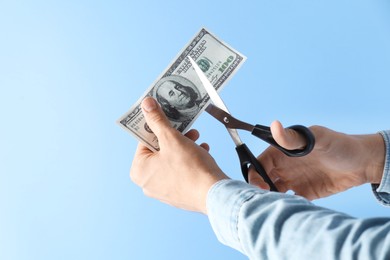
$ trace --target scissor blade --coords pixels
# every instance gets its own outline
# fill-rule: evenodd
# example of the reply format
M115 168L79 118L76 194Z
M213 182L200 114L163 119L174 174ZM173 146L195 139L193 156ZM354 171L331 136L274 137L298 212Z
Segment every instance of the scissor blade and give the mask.
M196 73L201 81L209 96L212 102L218 107L228 113L230 113L229 112L226 106L223 101L220 97L217 92L213 86L193 59L189 56L188 57Z
M229 113L229 112L226 106L223 101L220 97L215 89L204 74L199 67L195 62L189 55L188 57L191 63L194 68L196 73L201 81L209 96L211 100L215 105L215 106L219 108L227 113ZM226 127L228 128L226 128L233 140L236 146L238 146L242 144L242 142L240 138L236 129Z

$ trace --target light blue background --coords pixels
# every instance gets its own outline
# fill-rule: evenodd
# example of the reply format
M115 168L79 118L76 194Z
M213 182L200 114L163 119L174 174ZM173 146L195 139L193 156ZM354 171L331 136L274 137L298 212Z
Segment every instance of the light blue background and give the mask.
M218 243L205 216L176 209L144 196L141 190L129 180L128 174L137 141L114 123L135 102L196 32L203 26L247 56L248 60L220 94L235 116L249 122L267 124L278 118L285 124L324 125L341 132L363 134L389 128L390 60L390 5L387 0L203 1L25 1L0 1L0 218L0 259L246 259L243 255ZM224 128L207 114L202 114L194 125L201 133L201 141L210 143L212 154L225 172L233 178L242 180L233 144ZM388 216L390 211L377 204L368 185L331 197L313 202L357 217ZM242 137L255 153L260 153L267 146L243 132Z

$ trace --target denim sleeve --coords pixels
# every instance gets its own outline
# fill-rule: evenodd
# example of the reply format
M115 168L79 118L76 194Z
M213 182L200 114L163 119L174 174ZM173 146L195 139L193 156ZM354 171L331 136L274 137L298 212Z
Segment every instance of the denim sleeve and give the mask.
M388 131L383 131L379 132L382 136L384 140L385 144L386 151L385 156L385 160L384 169L381 182L378 186L378 184L372 184L372 189L376 198L377 198L380 203L386 206L390 206L390 130L386 130Z
M316 206L302 197L280 193L270 192L257 188L246 183L234 180L222 180L213 185L208 194L207 201L208 216L212 227L219 241L224 244L238 250L251 259L390 259L390 218L357 219L347 215Z

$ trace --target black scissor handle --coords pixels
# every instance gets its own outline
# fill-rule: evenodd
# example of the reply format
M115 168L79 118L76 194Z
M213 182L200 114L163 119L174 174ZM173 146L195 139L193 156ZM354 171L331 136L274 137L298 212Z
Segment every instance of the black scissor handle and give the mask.
M276 187L271 180L267 174L263 167L257 159L245 144L242 144L238 146L237 145L236 150L240 161L241 169L243 176L246 182L249 183L248 176L248 171L250 166L252 165L258 173L270 187L271 192L272 191L278 191Z
M300 157L306 155L311 152L314 147L315 143L315 138L312 132L306 127L302 125L295 125L287 127L296 131L304 137L306 142L306 146L302 149L297 149L289 150L284 148L278 144L276 142L272 136L270 129L270 127L261 125L256 125L251 134L263 140L281 151L288 156L293 157Z

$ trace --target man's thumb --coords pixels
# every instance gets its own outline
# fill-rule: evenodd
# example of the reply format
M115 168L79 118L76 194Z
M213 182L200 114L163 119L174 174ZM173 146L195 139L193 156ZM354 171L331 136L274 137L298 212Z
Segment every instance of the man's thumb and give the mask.
M281 146L289 150L298 149L304 148L306 144L306 141L304 137L296 131L292 129L287 128L283 128L282 124L278 121L274 121L271 125L271 129L272 135L277 143Z
M155 134L158 138L159 137L161 132L168 129L172 129L171 125L169 121L159 105L155 99L151 97L147 97L142 101L141 105L145 119L148 125Z

